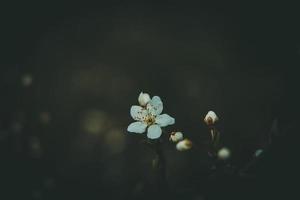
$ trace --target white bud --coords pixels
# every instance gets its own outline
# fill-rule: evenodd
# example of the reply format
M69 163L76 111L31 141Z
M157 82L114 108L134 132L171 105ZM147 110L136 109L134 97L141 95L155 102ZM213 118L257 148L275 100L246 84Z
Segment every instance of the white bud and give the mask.
M224 147L222 148L218 151L218 158L222 160L225 160L229 158L231 154L230 150L228 148Z
M151 100L149 95L150 94L141 92L138 98L138 101L141 106L146 106L149 101Z
M186 139L185 139L181 141L176 144L176 149L179 151L184 151L188 150L192 148L192 142L190 140Z
M170 136L169 140L173 142L178 142L182 140L183 139L183 135L182 132L172 132Z
M211 111L209 111L206 115L204 119L204 122L208 125L212 125L219 120L218 117L215 112Z

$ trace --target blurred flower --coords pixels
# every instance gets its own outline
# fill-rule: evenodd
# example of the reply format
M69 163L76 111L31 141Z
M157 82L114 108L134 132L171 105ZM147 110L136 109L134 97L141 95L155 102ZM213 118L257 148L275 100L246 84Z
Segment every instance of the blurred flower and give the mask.
M263 150L261 149L257 149L254 154L255 157L259 157L263 152Z
M98 135L103 133L110 125L110 121L108 115L103 111L94 109L92 110L87 111L81 116L81 120L80 125L81 127L86 133L94 135Z
M133 105L130 110L130 113L133 119L137 121L130 124L127 129L128 132L138 133L142 133L146 132L147 127L148 128L147 135L148 138L152 139L156 139L160 137L162 133L162 131L161 127L163 127L174 124L176 120L167 114L163 114L161 115L163 108L163 104L159 96L155 96L147 103L148 104L144 107Z
M141 106L146 106L147 104L151 99L148 93L145 93L141 92L138 98L138 101Z
M207 125L211 125L216 124L214 123L218 121L218 117L215 112L211 111L209 111L206 115L204 119L204 121Z
M32 75L28 74L24 74L21 78L22 85L26 87L30 86L31 85L33 80Z
M228 148L224 147L222 148L218 151L218 158L222 160L225 160L229 158L231 154L230 150Z
M41 122L45 124L48 124L51 120L51 116L49 112L42 112L39 114L40 120Z
M39 138L35 136L31 136L29 139L29 144L30 152L29 152L32 157L36 158L40 158L42 156L43 152L41 143Z
M183 139L183 135L182 132L172 132L170 136L169 140L173 142L178 142L182 140Z
M104 147L107 152L108 153L115 154L120 153L124 150L125 146L125 138L124 134L123 134L121 129L117 128L114 127L109 130L108 131L104 138L105 145L104 146Z
M185 151L191 149L192 145L192 142L190 140L186 139L183 140L177 143L176 148L178 151Z
M23 127L23 124L20 122L13 122L11 126L11 128L14 133L18 133L22 131Z

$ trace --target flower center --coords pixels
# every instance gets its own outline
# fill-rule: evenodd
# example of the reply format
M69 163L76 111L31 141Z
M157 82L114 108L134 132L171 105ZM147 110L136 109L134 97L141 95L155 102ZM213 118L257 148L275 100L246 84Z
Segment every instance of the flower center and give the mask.
M155 123L155 117L151 115L148 115L145 120L145 123L149 126Z

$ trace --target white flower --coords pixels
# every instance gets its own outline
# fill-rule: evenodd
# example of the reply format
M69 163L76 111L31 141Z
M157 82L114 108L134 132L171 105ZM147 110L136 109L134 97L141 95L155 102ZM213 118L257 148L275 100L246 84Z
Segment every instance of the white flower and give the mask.
M130 124L127 129L128 132L141 133L147 132L146 131L147 127L148 128L147 133L147 137L151 139L156 139L160 137L162 133L162 131L161 127L163 127L174 124L176 120L167 114L161 114L163 109L163 104L159 96L155 96L147 103L148 104L144 107L133 105L131 108L130 113L133 119L137 121Z
M229 158L231 154L230 150L228 148L224 147L222 148L218 151L218 158L222 160L225 160Z
M172 132L170 135L170 136L169 140L173 142L177 142L182 140L183 139L183 135L182 132Z
M146 106L147 104L151 99L148 93L145 93L141 92L138 98L138 101L141 106Z
M204 119L204 121L207 125L211 125L215 124L215 121L216 123L219 119L215 112L213 111L209 111L206 115Z
M190 140L186 139L185 139L181 141L176 144L176 149L179 151L184 151L189 150L192 146L192 142Z

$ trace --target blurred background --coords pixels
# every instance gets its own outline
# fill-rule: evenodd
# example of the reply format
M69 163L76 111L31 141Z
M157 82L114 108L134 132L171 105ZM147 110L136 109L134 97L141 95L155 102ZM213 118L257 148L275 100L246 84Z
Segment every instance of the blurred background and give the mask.
M226 3L211 5L167 2L154 3L102 2L97 5L68 3L18 1L4 4L1 19L1 46L2 52L0 78L1 95L0 102L0 199L160 199L152 168L152 161L155 155L149 148L141 143L142 135L126 133L127 125L133 121L129 114L130 107L137 104L137 97L141 91L160 96L164 103L164 112L176 118L176 124L168 129L181 131L199 147L187 152L178 152L172 144L166 143L163 147L166 156L169 191L167 199L186 199L199 200L227 198L242 199L288 198L296 192L293 181L297 180L296 153L296 121L298 105L298 72L300 54L299 25L300 15L296 5L284 5L275 3L245 4L232 4ZM211 162L202 144L209 140L210 134L202 121L208 110L214 110L219 116L222 143L231 150L230 168L211 173ZM258 149L267 149L262 158L247 170L247 176L237 172L252 162L254 152Z

